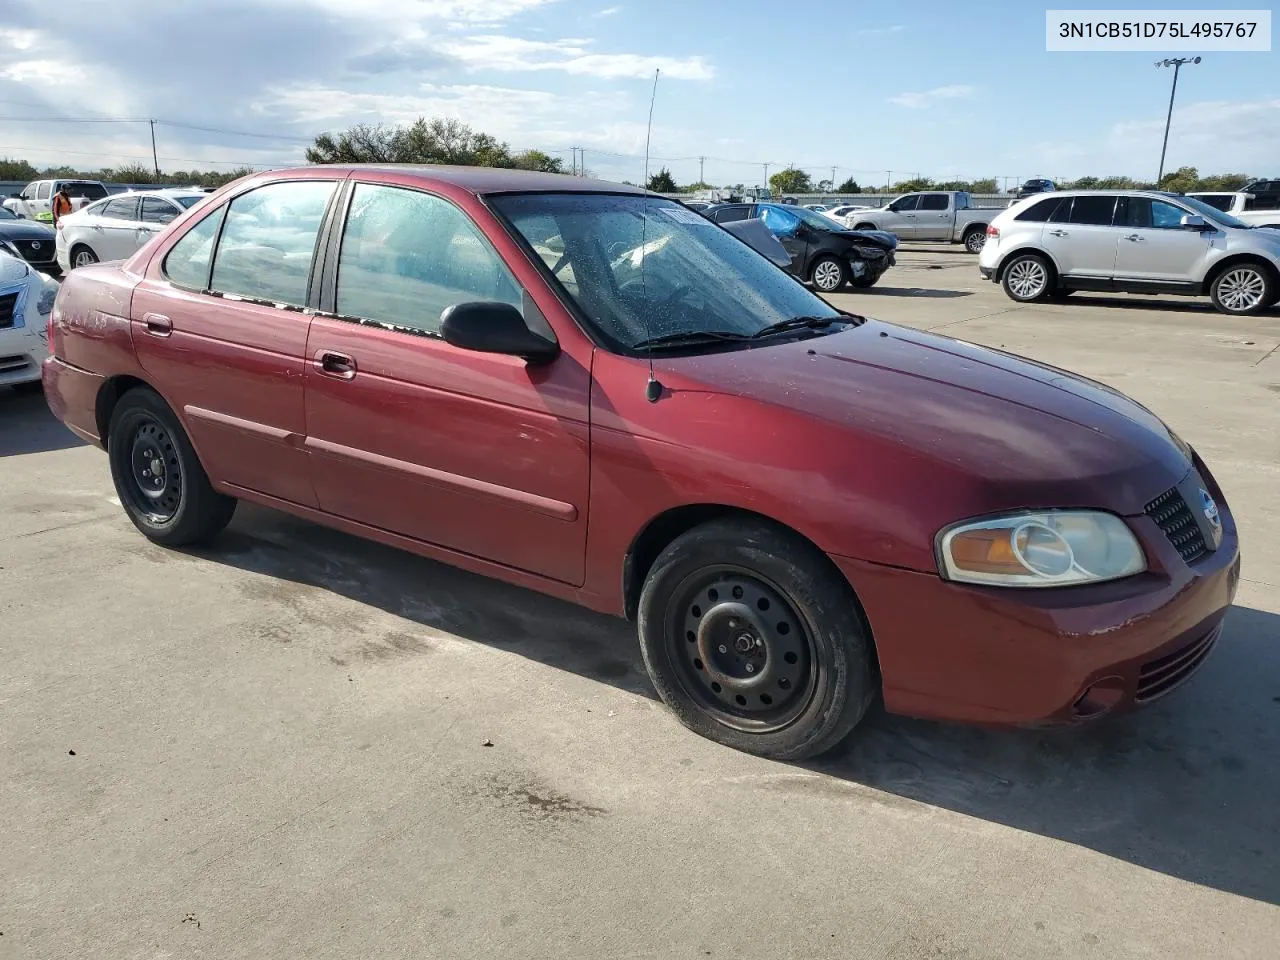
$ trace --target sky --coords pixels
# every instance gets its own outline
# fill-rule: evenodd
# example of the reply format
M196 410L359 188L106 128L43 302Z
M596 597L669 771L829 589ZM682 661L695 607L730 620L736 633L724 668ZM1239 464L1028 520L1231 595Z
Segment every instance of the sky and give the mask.
M879 2L812 0L800 6L751 0L71 0L0 0L0 155L92 169L151 158L149 117L154 119L162 169L299 164L312 137L360 122L408 123L422 115L452 115L519 148L538 148L566 158L581 146L590 172L608 179L640 180L654 70L660 69L652 126L650 172L667 166L679 182L759 183L764 174L794 163L815 177L880 184L918 174L939 179L1107 176L1155 177L1172 74L1153 66L1161 53L1045 52L1045 6L1022 2ZM1216 53L1181 71L1166 166L1280 177L1280 52ZM1111 6L1094 0L1083 7L1159 7L1134 1Z

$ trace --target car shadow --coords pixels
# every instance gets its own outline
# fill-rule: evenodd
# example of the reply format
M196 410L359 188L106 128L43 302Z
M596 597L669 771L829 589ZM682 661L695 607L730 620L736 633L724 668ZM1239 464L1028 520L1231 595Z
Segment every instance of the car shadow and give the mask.
M1280 791L1280 615L1235 606L1217 650L1190 684L1148 709L1085 727L1036 731L992 730L893 717L877 707L839 751L802 767L830 777L1078 845L1179 878L1280 905L1280 819L1274 812ZM503 650L655 700L630 623L253 505L242 504L231 527L210 546L189 552L207 560L333 592L428 627Z
M51 412L41 391L26 392L0 386L0 457L54 451L84 445L84 441L67 429Z
M1121 293L1108 295L1084 295L1077 293L1060 302L1067 307L1078 305L1095 307L1146 310L1184 313L1244 320L1280 317L1280 308L1272 307L1257 314L1238 318L1227 318L1218 312L1209 300L1172 296L1166 298Z
M962 291L934 288L912 287L888 287L876 286L870 288L860 289L856 288L845 291L851 294L863 296L874 296L924 298L939 298L943 299L968 297L974 294L970 291Z

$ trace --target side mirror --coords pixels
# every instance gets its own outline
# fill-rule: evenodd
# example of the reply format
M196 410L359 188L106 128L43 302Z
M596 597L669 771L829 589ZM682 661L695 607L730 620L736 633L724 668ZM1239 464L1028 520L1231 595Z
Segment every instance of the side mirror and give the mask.
M1201 215L1184 215L1180 221L1181 227L1189 230L1204 231L1213 229Z
M529 329L519 310L510 304L493 301L478 301L451 305L442 314L441 334L446 342L459 348L481 352L519 356L531 363L546 363L556 358L560 352L559 344Z

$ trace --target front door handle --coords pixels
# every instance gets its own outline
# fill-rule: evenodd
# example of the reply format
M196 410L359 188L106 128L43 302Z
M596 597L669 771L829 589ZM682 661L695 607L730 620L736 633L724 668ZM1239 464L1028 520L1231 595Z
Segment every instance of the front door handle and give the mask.
M146 332L150 335L158 337L168 337L172 333L173 325L171 320L166 316L154 313L148 313L143 318Z
M1051 236L1060 237L1064 237L1069 236L1068 231L1058 230L1049 231Z
M324 375L338 379L347 380L353 379L356 374L357 368L355 360L347 355L329 350L320 350L315 354L313 365L316 370Z
M1132 234L1125 237L1126 240L1133 242L1146 242L1144 237L1140 235L1136 234Z

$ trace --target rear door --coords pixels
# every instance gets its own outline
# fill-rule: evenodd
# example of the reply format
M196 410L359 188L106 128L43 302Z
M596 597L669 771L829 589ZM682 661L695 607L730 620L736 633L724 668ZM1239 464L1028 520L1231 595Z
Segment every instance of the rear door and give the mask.
M211 210L155 256L133 298L131 315L135 350L151 381L181 417L213 481L316 507L304 442L306 432L303 384L310 313L308 307L317 239L338 181L316 177L258 185Z
M99 208L93 224L90 242L99 260L122 260L133 255L138 248L138 197L131 193L108 201Z
M1109 284L1113 275L1116 253L1116 243L1120 230L1112 224L1117 196L1105 194L1080 194L1059 205L1042 232L1042 247L1053 256L1061 275L1081 279L1093 286Z
M925 240L951 239L954 223L954 217L950 195L946 193L926 193L921 196L916 215L916 239Z
M1127 279L1182 283L1188 283L1198 279L1205 257L1215 234L1182 228L1180 219L1191 212L1170 202L1144 197L1121 197L1117 204L1115 218L1118 229L1115 275L1118 281Z
M500 301L517 306L531 324L546 327L536 306L470 216L447 198L391 183L359 182L352 187L344 229L329 252L336 268L310 332L306 378L307 443L319 505L327 512L487 560L573 584L583 583L589 473L589 365L566 353L549 364L532 367L518 357L467 351L445 343L439 334L442 310L465 301Z
M143 196L141 199L138 220L136 224L135 249L142 246L184 212L178 205L163 197L153 196Z

